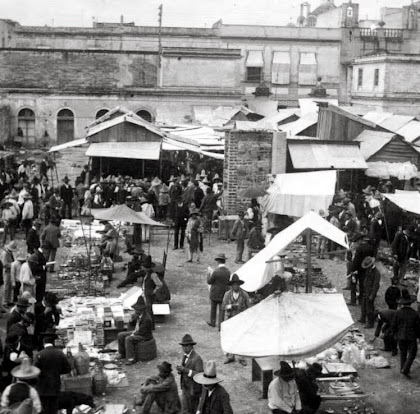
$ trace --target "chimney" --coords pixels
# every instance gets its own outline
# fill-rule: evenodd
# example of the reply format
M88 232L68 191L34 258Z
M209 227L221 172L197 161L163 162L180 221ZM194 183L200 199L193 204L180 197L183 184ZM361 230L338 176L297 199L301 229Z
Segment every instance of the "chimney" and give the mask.
M120 24L123 25L124 21L124 17L122 14L120 17Z

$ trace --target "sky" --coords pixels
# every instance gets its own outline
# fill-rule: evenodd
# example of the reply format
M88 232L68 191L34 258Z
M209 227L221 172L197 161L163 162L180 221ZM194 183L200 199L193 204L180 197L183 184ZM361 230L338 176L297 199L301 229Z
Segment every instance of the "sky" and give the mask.
M299 13L300 5L304 0L0 0L1 12L1 18L14 20L25 26L56 26L92 27L93 16L98 22L119 22L122 14L125 22L134 22L138 26L156 26L158 21L158 6L163 3L163 26L210 27L221 18L225 24L285 25L291 21L295 22ZM399 7L410 4L410 0L359 0L360 18L379 18L379 11L381 7ZM323 0L308 0L314 10ZM335 5L340 5L343 0L335 0Z

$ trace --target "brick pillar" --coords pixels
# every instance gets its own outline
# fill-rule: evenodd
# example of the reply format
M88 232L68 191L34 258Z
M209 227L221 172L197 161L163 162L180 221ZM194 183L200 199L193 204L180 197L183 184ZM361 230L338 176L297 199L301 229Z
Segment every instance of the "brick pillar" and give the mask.
M286 173L286 168L287 146L287 132L274 132L272 139L272 153L271 174L275 175L278 174L282 174Z

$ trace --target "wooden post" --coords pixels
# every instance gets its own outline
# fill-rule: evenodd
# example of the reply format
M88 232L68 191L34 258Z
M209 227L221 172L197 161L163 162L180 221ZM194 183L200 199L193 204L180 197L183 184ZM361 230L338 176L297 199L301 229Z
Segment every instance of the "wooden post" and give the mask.
M311 229L307 229L306 232L306 238L307 258L307 265L306 286L306 293L312 293L312 285L311 264L311 245L312 233Z

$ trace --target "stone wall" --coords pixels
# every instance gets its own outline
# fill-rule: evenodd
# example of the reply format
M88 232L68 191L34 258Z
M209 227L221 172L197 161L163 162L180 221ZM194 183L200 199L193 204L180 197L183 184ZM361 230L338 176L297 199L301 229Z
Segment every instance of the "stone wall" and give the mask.
M273 149L273 141L276 140L276 144L280 143L280 146L286 145L285 133L276 133L264 131L231 131L227 136L225 142L224 183L224 194L225 207L228 215L235 214L240 210L244 209L250 200L240 198L237 193L246 188L253 186L263 187L267 181L267 174L271 174L275 169L277 173L285 171L286 151L278 149L279 145L274 145L274 152ZM284 165L283 169L279 167L279 164ZM277 168L273 168L273 162Z
M9 141L10 137L10 107L8 106L1 106L0 109L0 143L3 144Z

